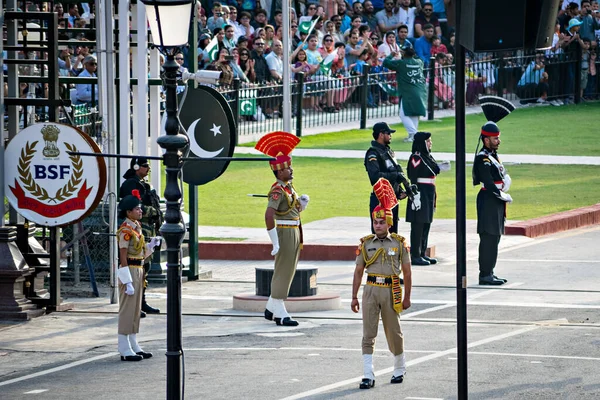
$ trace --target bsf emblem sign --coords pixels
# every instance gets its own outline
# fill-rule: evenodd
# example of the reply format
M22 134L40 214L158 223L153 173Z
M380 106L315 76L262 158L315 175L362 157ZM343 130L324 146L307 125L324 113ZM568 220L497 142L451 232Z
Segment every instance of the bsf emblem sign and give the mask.
M7 196L10 203L19 213L29 220L37 224L47 226L62 226L81 220L96 208L103 195L106 183L106 166L103 158L68 154L68 152L97 153L101 152L93 140L80 130L70 126L54 123L43 123L29 126L18 133L9 143L6 149L4 170Z

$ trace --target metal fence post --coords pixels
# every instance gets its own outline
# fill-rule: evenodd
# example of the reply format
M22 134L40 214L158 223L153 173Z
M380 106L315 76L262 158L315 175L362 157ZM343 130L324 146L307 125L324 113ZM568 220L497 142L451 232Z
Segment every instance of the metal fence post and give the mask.
M580 45L576 45L576 54L575 75L574 100L575 104L579 104L581 101L581 78L582 56L582 49Z
M236 126L240 125L239 124L240 112L240 96L239 92L241 83L239 78L235 78L233 81L233 94L234 98L233 100L234 106L233 113ZM237 146L238 144L239 128L235 138L235 145Z
M504 97L504 89L507 85L506 73L505 68L505 62L503 57L498 58L498 84L497 95L500 97Z
M360 129L366 129L367 119L367 112L368 92L369 88L368 83L368 79L370 68L368 65L363 65L363 74L361 78L362 80L361 85L362 89L361 96L361 108L360 125Z
M296 93L296 136L301 138L302 134L302 120L303 106L304 86L303 88L304 80L304 73L299 71L296 75L297 84Z
M427 119L430 121L434 119L434 93L435 85L434 87L435 73L435 57L430 58L429 68L430 66L429 73L428 95L427 112Z

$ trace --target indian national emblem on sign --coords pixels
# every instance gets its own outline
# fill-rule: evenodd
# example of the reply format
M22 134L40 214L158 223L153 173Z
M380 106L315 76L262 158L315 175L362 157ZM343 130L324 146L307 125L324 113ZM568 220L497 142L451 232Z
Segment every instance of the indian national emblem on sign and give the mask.
M11 192L15 195L20 209L30 210L46 217L55 218L76 210L86 210L86 200L94 187L87 187L87 179L84 179L83 162L80 155L72 154L68 156L69 162L64 165L59 157L61 152L57 145L60 129L53 125L46 125L40 131L45 142L45 146L42 151L43 157L55 159L49 164L35 157L39 141L26 142L20 153L17 166L17 175L14 180L14 187L10 187ZM78 152L76 145L63 142L68 152ZM68 178L68 182L61 185Z
M46 125L40 130L45 142L45 146L43 150L43 155L46 157L57 157L60 155L60 151L56 146L58 138L60 131L56 126L52 125Z

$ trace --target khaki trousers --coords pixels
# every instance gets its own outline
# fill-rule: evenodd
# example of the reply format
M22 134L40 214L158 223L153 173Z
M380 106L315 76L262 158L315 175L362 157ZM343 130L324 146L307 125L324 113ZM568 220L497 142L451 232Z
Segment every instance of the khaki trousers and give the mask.
M287 299L289 291L296 269L299 257L300 249L300 236L298 226L291 226L289 227L277 227L278 239L279 239L280 249L275 258L274 272L271 283L271 297L275 299Z
M131 266L129 267L132 280L132 284L134 288L134 294L130 296L125 293L126 285L123 285L119 280L119 306L118 329L118 334L128 335L131 334L137 334L139 331L144 278L144 270L142 266L136 267Z
M391 287L378 287L366 285L363 291L362 307L363 323L362 354L373 354L375 342L377 336L380 314L382 319L385 335L388 343L388 347L393 355L398 355L403 353L404 349L403 334L400 325L400 318L393 308L393 300Z

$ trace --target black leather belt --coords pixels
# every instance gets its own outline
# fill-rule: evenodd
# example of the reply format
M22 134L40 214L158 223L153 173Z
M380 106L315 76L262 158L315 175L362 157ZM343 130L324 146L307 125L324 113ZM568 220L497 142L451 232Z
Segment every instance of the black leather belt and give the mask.
M367 282L383 284L390 285L392 284L392 278L383 278L379 277L381 281L378 281L377 276L367 276ZM384 281L382 283L381 280L383 280Z
M127 261L128 265L136 265L140 266L143 265L143 260L141 259L132 259L128 258Z

